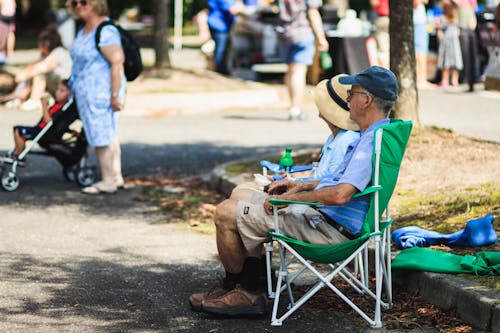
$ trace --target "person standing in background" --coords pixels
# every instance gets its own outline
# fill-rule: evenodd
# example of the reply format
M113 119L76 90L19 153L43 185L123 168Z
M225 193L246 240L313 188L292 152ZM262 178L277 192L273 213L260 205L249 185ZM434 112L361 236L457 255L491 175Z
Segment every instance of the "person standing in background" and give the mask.
M306 82L307 67L312 64L316 48L319 51L328 51L329 45L324 34L322 20L318 8L322 5L321 0L279 0L280 13L279 15L280 23L277 29L280 40L280 52L284 62L289 66L285 75L285 84L287 88L290 99L289 120L303 120L305 117L300 108L303 100Z
M15 0L0 0L0 63L5 63L8 56L12 55L14 50L15 42L15 24L16 4Z
M429 48L429 34L427 30L427 24L426 10L425 6L428 2L428 0L413 0L413 13L414 35L415 46L416 66L417 85L418 89L425 89L433 87L427 80L427 56Z
M446 87L449 85L449 77L451 74L451 82L452 86L458 86L459 82L459 72L463 67L463 62L459 37L460 33L460 29L458 25L457 10L452 2L447 1L443 3L444 22L441 25L441 29L438 30L438 38L440 42L438 52L438 66L442 71L442 75L441 86Z
M376 19L374 24L376 29L375 33L375 37L377 45L378 59L378 65L388 69L390 65L390 46L389 23L389 0L370 0L370 4L372 9L377 15Z
M75 97L79 115L81 119L89 145L95 148L99 163L102 180L92 185L81 189L83 193L93 195L115 193L117 189L124 186L121 168L121 150L118 138L118 128L119 112L122 108L126 87L123 64L125 59L121 43L121 34L114 25L105 25L100 32L99 51L96 46L96 31L99 25L108 20L108 6L106 0L67 0L67 7L73 15L84 22L83 26L78 32L71 49L71 55L73 62L71 77L71 90Z
M211 36L215 43L214 57L215 67L217 73L226 74L227 70L224 61L226 54L229 41L231 27L233 23L235 15L239 13L240 9L236 4L235 0L208 0L207 4L209 9L208 18L208 24Z

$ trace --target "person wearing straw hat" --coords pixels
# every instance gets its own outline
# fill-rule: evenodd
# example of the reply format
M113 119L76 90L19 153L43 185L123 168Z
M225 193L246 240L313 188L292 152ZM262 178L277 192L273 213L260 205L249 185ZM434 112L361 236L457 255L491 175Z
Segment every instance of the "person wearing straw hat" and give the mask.
M208 293L194 294L189 298L192 306L195 299L201 300L198 310L216 314L229 315L241 315L262 314L266 312L266 297L261 287L261 277L264 273L261 257L263 244L270 240L268 232L274 229L273 208L269 201L271 197L281 199L308 202L319 202L330 210L317 209L304 205L291 205L278 209L278 224L282 233L302 241L314 244L333 244L345 242L357 236L356 230L344 228L348 221L352 227L361 227L369 207L369 196L352 197L366 188L371 181L373 144L375 129L390 122L389 114L397 99L399 89L396 77L390 70L377 66L373 66L356 75L340 77L337 81L343 85L353 85L347 92L347 105L351 119L360 127L361 137L351 144L341 164L332 175L319 181L274 183L269 188L269 193L260 204L240 200L228 199L217 205L215 218L217 245L219 257L226 271L226 275L221 286L214 288ZM335 84L324 82L322 93L318 93L314 98L321 101L320 105L331 105L331 100L336 101Z
M359 138L359 126L349 118L349 109L347 103L347 90L351 87L348 85L343 85L338 82L339 78L347 74L340 74L330 79L326 79L317 84L312 94L319 112L318 116L326 123L331 132L322 148L319 162L315 174L307 178L299 178L298 181L320 179L333 173L343 160L345 154L350 144ZM230 198L236 200L248 201L259 200L260 195L253 199L254 192L262 192L261 187L253 181L237 185L233 190ZM334 96L330 96L329 91Z

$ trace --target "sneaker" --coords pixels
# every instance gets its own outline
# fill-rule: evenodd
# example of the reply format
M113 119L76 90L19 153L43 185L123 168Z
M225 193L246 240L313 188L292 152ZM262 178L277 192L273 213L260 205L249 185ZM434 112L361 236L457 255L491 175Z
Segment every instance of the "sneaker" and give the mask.
M267 311L267 304L266 297L262 294L254 294L245 290L239 286L217 298L202 300L202 310L208 313L233 316L242 315L264 315Z
M298 113L300 114L294 115L290 114L288 119L291 121L295 121L294 120L298 121L302 121L307 119L307 115L302 112Z
M295 107L291 107L289 111L289 115L288 119L292 121L293 120L305 120L306 118L306 116L299 108Z
M16 98L11 100L7 102L6 102L5 106L10 109L15 109L19 108L22 103L19 99Z

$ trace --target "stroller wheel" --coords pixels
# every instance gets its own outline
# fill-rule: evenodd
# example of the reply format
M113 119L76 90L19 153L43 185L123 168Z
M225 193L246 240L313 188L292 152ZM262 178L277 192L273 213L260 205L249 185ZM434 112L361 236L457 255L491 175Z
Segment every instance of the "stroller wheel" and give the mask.
M63 168L63 173L64 177L67 181L72 182L76 181L77 175L77 166L75 165L71 166L67 166Z
M84 187L92 185L95 181L96 176L95 173L94 168L90 167L82 167L84 168L80 168L76 174L76 180L78 184Z
M18 188L20 183L19 179L16 175L16 174L12 172L8 172L8 173L2 176L1 183L3 189L10 192L14 191Z

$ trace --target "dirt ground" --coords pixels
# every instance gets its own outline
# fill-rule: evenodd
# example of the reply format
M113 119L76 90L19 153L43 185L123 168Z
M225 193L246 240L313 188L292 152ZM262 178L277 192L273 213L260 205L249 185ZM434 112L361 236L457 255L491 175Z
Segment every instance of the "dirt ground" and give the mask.
M398 183L400 187L413 190L422 193L432 193L446 191L456 191L474 185L493 182L500 186L500 144L471 139L445 130L426 130L416 128L414 132L412 138L409 142L406 154L402 164Z

